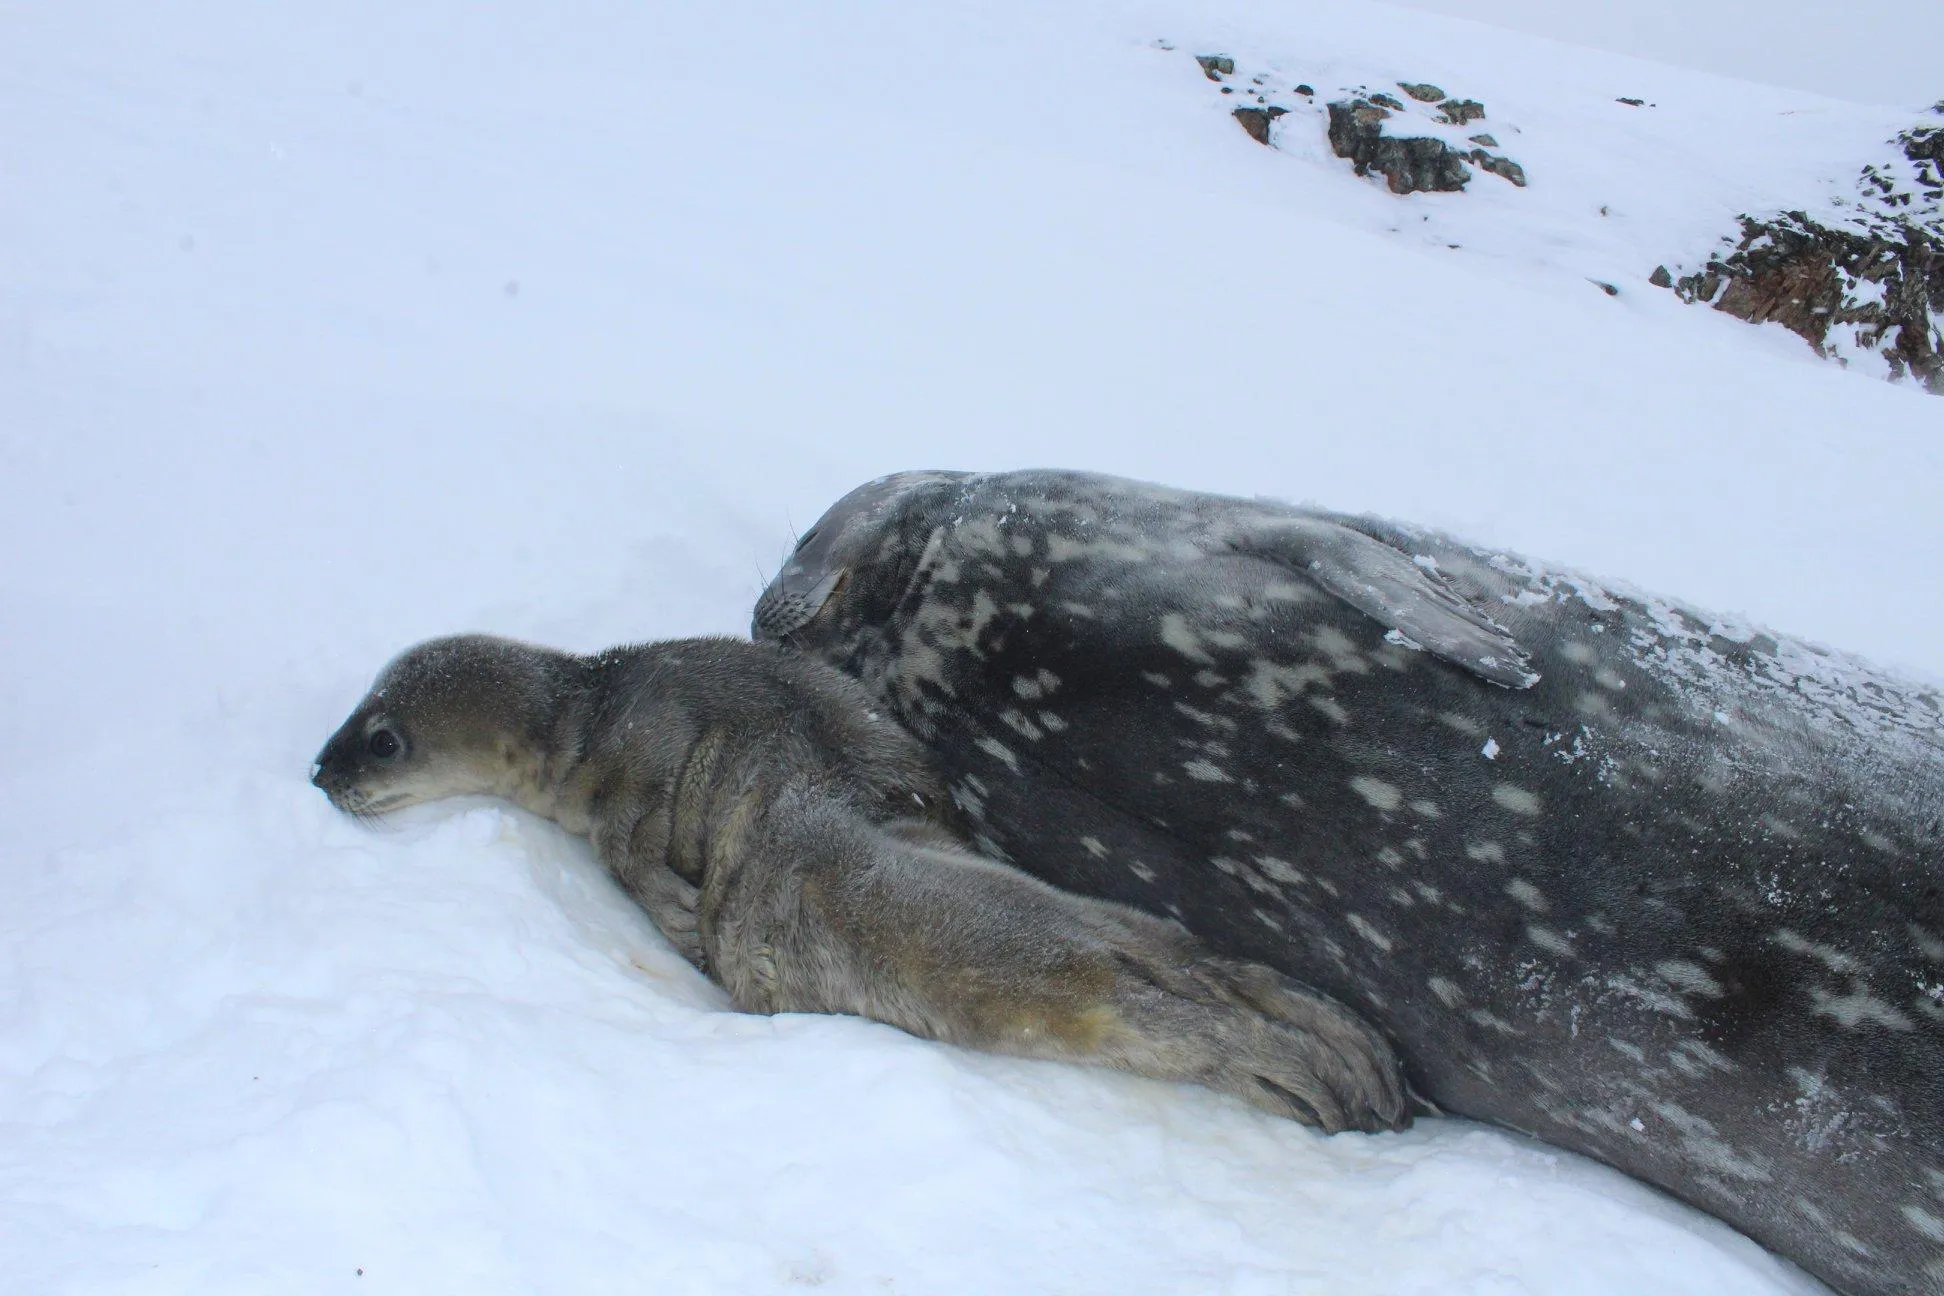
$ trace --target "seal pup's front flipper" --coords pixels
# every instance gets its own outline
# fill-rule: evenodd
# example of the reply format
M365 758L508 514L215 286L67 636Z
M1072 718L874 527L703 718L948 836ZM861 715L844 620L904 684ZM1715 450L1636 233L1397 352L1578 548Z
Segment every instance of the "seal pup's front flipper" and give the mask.
M969 850L944 835L869 823L842 802L808 789L781 795L751 842L744 877L773 879L766 889L748 883L735 913L719 915L718 970L737 1005L769 1011L844 1012L883 1021L918 1035L998 1053L1107 1067L1154 1078L1203 1084L1329 1133L1402 1129L1411 1121L1401 1063L1381 1033L1343 1005L1264 966L1213 955L1176 923L1062 890ZM759 967L750 943L766 938L770 972Z
M1507 630L1409 555L1350 527L1323 517L1266 518L1244 524L1224 538L1235 552L1269 561L1305 576L1317 586L1368 615L1411 643L1492 683L1515 690L1530 687L1541 677L1530 668L1530 657Z
M623 870L610 865L630 895L643 909L660 932L691 965L706 974L708 970L705 945L698 925L699 889L658 860L640 860Z

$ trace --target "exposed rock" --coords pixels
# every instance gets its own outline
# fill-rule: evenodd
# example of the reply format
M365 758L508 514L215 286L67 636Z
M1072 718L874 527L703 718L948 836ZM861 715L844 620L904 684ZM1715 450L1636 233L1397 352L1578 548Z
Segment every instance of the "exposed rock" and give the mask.
M1383 134L1381 124L1390 114L1366 99L1329 103L1328 137L1335 154L1352 161L1359 176L1376 170L1386 177L1391 192L1401 194L1423 191L1461 191L1472 175L1459 154L1441 140L1427 137L1399 138Z
M1471 161L1482 169L1506 179L1519 188L1526 187L1527 181L1522 166L1508 158L1491 154L1481 147L1467 155Z
M1327 137L1336 155L1352 161L1358 175L1381 174L1394 194L1463 191L1477 166L1522 188L1527 182L1522 166L1489 150L1499 147L1493 135L1474 135L1467 145L1457 143L1456 133L1443 130L1454 117L1467 122L1485 116L1484 106L1476 101L1449 97L1442 87L1426 83L1397 82L1410 101L1362 86L1345 92L1345 99L1320 103L1311 84L1292 84L1273 68L1245 67L1238 73L1237 61L1226 54L1204 54L1195 56L1206 78L1219 84L1219 93L1243 104L1229 112L1251 139L1270 148L1289 136L1292 126L1275 127L1275 122L1293 113L1327 115Z
M1251 138L1264 145L1271 144L1270 125L1277 118L1287 114L1288 110L1277 105L1264 108L1238 108L1234 110L1234 116Z
M1629 106L1638 107L1645 105L1645 101L1639 98L1625 97L1616 98L1616 102Z
M1615 296L1619 295L1619 288L1615 285L1609 282L1589 279L1590 283L1599 288L1608 296Z
M1479 148L1464 153L1435 137L1392 136L1384 132L1383 123L1404 106L1384 95L1329 103L1328 138L1336 155L1351 160L1360 176L1376 171L1384 175L1391 191L1400 194L1431 191L1448 192L1463 190L1471 176L1468 161L1523 188L1527 182L1523 168L1517 163Z
M1944 396L1944 126L1926 122L1890 140L1896 154L1860 169L1854 199L1834 198L1834 210L1814 217L1802 211L1738 217L1742 235L1729 252L1712 254L1701 267L1683 275L1658 266L1648 281L1752 323L1778 322L1805 339L1818 353L1848 365L1870 356L1893 379L1907 378ZM1944 103L1932 111L1944 116Z
M1661 268L1650 283L1667 277L1682 300L1707 302L1719 310L1754 323L1776 321L1805 339L1820 354L1848 362L1859 349L1878 352L1895 378L1911 377L1936 394L1944 394L1944 357L1940 356L1939 320L1944 320L1944 239L1916 225L1905 225L1900 240L1831 227L1797 211L1759 220L1741 217L1743 237L1730 254L1713 258L1699 271L1675 279Z
M1908 161L1912 164L1916 185L1925 191L1925 196L1933 199L1944 197L1944 126L1920 126L1899 135L1895 142L1900 145ZM1944 116L1944 103L1932 111Z

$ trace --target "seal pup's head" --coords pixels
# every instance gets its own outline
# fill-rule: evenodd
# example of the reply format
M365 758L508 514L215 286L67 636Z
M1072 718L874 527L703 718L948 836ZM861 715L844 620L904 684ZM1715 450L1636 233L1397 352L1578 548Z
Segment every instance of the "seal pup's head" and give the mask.
M850 492L824 513L800 539L796 549L757 601L750 635L757 640L785 641L840 601L880 619L897 602L930 535L944 518L944 508L974 474L942 471L907 471L880 478Z
M311 779L341 811L370 818L429 800L476 793L510 794L540 777L575 658L557 651L488 635L461 635L428 640L401 653L380 672L371 690L318 754Z

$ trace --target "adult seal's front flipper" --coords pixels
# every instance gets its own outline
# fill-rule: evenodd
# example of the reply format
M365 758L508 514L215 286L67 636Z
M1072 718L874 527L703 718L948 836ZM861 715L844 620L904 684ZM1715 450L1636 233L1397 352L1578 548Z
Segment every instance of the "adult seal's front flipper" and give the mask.
M1505 629L1435 575L1435 559L1418 559L1345 525L1319 517L1256 519L1238 527L1228 541L1237 553L1261 557L1306 578L1396 633L1408 647L1421 648L1506 688L1525 689L1539 681L1528 654Z

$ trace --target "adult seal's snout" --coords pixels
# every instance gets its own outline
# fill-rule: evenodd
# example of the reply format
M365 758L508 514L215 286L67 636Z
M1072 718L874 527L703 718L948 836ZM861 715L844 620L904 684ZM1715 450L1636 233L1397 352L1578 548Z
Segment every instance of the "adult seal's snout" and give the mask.
M765 590L756 608L752 623L752 637L759 639L783 639L813 619L846 577L842 567L819 575L791 563Z
M792 564L791 587L812 592L839 567L846 575L788 641L857 675L937 756L977 842L1056 884L1174 917L1227 954L1264 961L1354 1006L1400 1041L1416 1087L1446 1111L1510 1126L1611 1164L1715 1214L1849 1294L1912 1296L1944 1289L1944 698L1873 667L1698 611L1403 525L1077 473L1023 472L878 484L840 502Z

